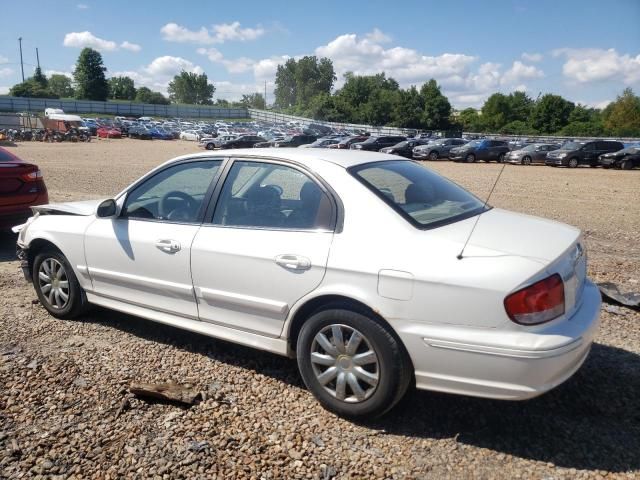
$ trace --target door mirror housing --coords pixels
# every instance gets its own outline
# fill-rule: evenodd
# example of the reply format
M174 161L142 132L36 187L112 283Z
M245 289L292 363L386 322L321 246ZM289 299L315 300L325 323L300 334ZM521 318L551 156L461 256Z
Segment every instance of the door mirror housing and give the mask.
M116 216L117 212L117 205L114 199L107 199L100 203L97 209L96 214L97 218L107 218Z

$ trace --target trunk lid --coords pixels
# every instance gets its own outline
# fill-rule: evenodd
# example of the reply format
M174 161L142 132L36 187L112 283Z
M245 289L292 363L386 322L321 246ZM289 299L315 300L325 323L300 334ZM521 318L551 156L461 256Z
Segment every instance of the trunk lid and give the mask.
M24 175L38 171L38 167L32 164L20 162L0 162L0 207L19 205L28 205L36 200L40 191L39 182L26 181Z

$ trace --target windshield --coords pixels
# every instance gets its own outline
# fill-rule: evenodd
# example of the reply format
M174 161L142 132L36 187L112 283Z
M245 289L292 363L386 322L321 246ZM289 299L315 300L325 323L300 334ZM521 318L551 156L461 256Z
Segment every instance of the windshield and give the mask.
M483 142L483 140L475 140L466 144L465 146L470 147L476 147L480 146Z
M399 213L418 228L431 228L450 223L479 214L484 210L484 204L477 198L457 185L432 171L414 162L400 161L391 161L370 163L350 168L350 172L366 186L383 199Z
M408 141L403 141L393 146L393 148L403 148L409 145L411 143Z
M633 154L640 153L640 146L630 146L632 147L627 147L619 151L618 153L631 154Z
M561 146L560 150L576 150L581 148L581 147L585 145L585 143L583 142L567 142Z
M530 151L535 151L539 146L540 145L533 144L529 144L520 149L521 151L532 152Z

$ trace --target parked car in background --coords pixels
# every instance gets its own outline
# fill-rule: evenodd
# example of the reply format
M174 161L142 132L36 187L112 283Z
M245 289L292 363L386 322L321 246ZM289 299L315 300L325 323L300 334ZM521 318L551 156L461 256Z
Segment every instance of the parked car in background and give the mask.
M148 129L140 125L130 126L128 133L129 137L138 139L147 140L151 140L152 138L151 134Z
M318 137L314 135L300 134L302 135L295 135L287 137L283 140L274 142L272 147L297 147L301 145L308 144L314 142Z
M356 136L352 136L344 138L339 142L337 144L329 145L328 148L333 149L349 149L352 144L362 142L370 137L358 135Z
M450 149L449 158L454 161L472 163L481 160L487 162L492 161L503 162L507 153L509 152L509 147L506 141L484 139L479 140L474 140L462 146Z
M113 127L105 126L104 126L97 129L97 136L101 138L121 138L122 136L122 132L118 129Z
M0 146L0 231L9 229L15 225L23 222L33 214L29 207L48 203L48 194L41 171L38 166L24 161L6 149Z
M422 389L500 399L521 400L541 395L569 379L585 361L598 330L601 301L598 289L586 276L587 258L581 232L567 225L492 207L424 166L379 153L293 149L271 151L268 161L253 149L231 152L209 152L179 157L152 170L113 199L35 206L38 216L14 229L18 234L17 246L25 278L32 283L41 305L55 318L74 318L94 304L296 359L304 383L322 405L341 416L370 418L390 410L412 385ZM467 250L459 252L466 238Z
M190 129L192 130L185 130L180 133L180 137L178 137L182 140L194 141L198 141L202 137L201 136L196 130Z
M148 130L150 135L153 139L168 140L173 140L173 135L161 129L154 127Z
M617 151L599 155L599 164L606 168L618 168L628 170L633 168L640 167L640 146L631 146Z
M451 149L464 145L469 141L459 138L443 138L436 140L432 140L425 144L419 145L414 148L412 153L414 159L422 160L426 160L426 159L434 161L444 157L448 157Z
M219 148L224 149L249 148L251 148L257 143L263 142L266 140L262 137L251 135L244 135L227 141L221 144Z
M199 142L199 147L204 148L208 150L211 150L215 148L218 148L224 143L234 139L237 136L233 135L222 135L222 136L202 138Z
M520 149L514 150L506 154L505 161L509 163L526 165L537 164L545 164L547 153L557 149L561 146L557 144L533 143L522 147Z
M387 147L391 147L403 141L408 140L403 136L379 136L377 137L370 137L366 140L362 142L357 143L353 143L349 148L353 150L372 151L379 151L383 148Z
M408 158L412 158L414 148L420 145L423 145L427 143L427 140L410 138L390 147L385 147L379 150L383 153L402 156Z
M571 168L575 168L581 165L588 165L592 167L598 166L598 160L600 155L615 152L623 149L624 145L617 141L599 140L597 141L573 141L567 142L559 149L548 153L545 163L550 166L563 166Z
M309 144L300 145L298 148L326 148L332 145L339 143L339 139L331 138L321 138Z

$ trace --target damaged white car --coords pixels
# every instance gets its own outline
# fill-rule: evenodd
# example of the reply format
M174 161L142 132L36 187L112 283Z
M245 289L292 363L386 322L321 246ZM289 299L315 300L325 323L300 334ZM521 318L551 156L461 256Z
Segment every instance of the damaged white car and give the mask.
M395 405L409 387L500 399L527 399L546 392L568 379L585 361L599 324L600 292L586 277L586 255L579 230L564 224L492 208L463 189L417 163L378 153L306 149L246 150L221 153L208 152L180 157L161 165L111 199L34 207L35 215L19 230L18 247L25 275L31 281L42 304L54 317L69 318L81 314L92 303L210 336L297 358L304 383L327 409L350 417L380 415Z

